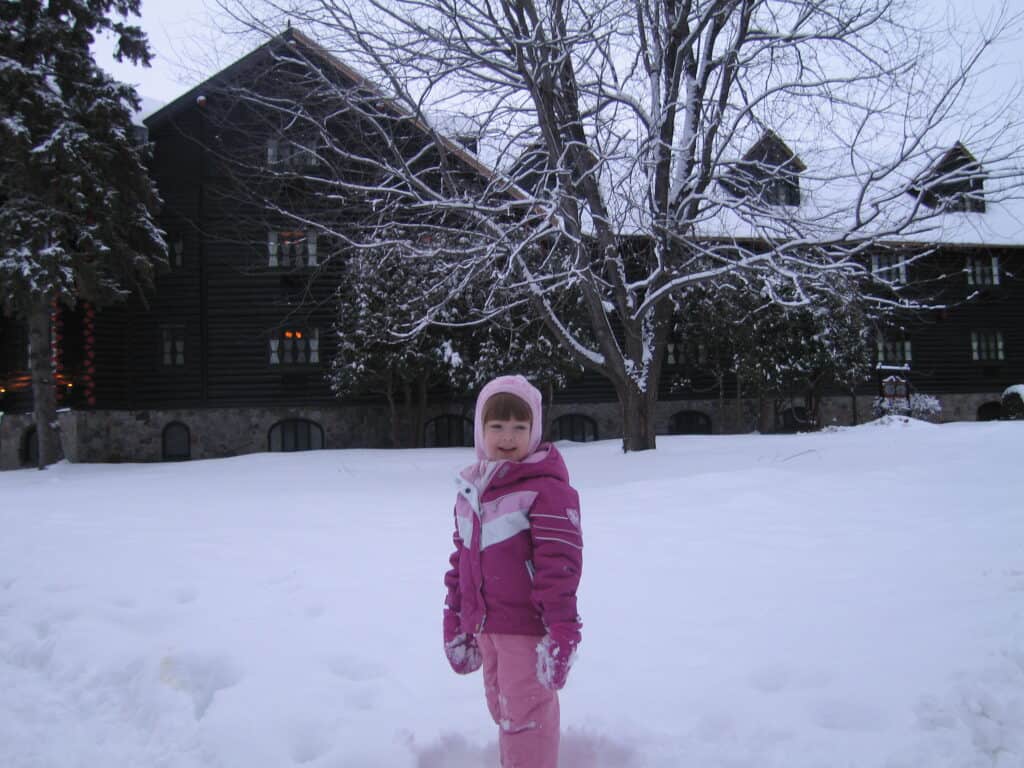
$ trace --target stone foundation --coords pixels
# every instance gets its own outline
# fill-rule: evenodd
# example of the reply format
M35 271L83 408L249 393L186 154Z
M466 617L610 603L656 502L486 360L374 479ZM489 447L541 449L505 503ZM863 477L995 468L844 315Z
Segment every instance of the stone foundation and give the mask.
M199 459L224 457L269 450L269 429L278 422L287 419L303 419L315 422L323 428L325 447L386 447L389 443L389 424L386 408L373 406L341 406L333 408L262 408L119 411L64 411L59 414L62 444L65 457L73 462L151 462L163 460L163 430L172 423L183 423L189 430L191 459ZM0 423L0 470L23 467L25 436L34 423L31 414L5 415Z
M197 409L129 411L61 411L59 417L64 456L74 462L151 462L163 460L163 433L167 425L177 422L189 428L191 459L215 458L268 451L270 427L285 419L306 419L322 426L326 448L387 448L390 444L390 423L385 406L341 405L332 407ZM680 411L698 411L710 418L712 434L748 433L756 430L769 431L774 428L774 413L761 414L759 401L745 398L739 405L733 400L725 401L723 409L717 399L697 400L667 400L657 403L656 434L668 434L672 416ZM26 437L33 424L32 414L8 414L0 416L0 470L24 467ZM821 405L822 426L847 426L872 420L873 396L857 396L856 405L850 396L823 398ZM564 414L583 414L595 420L600 440L622 437L619 404L612 403L558 404L552 406L549 420ZM938 395L943 407L939 421L973 421L982 404L1000 401L997 393ZM427 420L443 413L463 413L455 407L430 410Z
M35 423L32 414L3 414L0 418L0 469L11 469L18 468L24 465L24 443L28 429Z
M938 396L943 406L941 417L941 422L966 421L972 421L977 420L979 407L987 403L1001 403L1001 393L973 393L968 394L942 395Z

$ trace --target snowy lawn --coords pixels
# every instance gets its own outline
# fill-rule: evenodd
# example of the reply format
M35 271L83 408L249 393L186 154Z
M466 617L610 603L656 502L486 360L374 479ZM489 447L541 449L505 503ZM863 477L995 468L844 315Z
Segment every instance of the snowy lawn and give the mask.
M1024 753L1024 423L926 424L865 425L816 435L660 438L657 452L623 456L616 441L563 447L581 497L586 550L580 604L585 626L580 658L562 695L564 768L1022 768ZM488 768L496 766L496 732L487 715L478 674L462 679L449 671L441 650L442 577L450 547L453 471L471 459L469 449L259 455L173 465L69 465L0 474L0 766L7 768L180 768L211 765L226 768Z

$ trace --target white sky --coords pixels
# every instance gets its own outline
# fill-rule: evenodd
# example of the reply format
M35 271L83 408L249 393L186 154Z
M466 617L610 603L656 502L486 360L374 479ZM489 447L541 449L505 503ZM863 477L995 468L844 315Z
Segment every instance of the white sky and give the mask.
M123 81L135 84L141 97L163 103L169 102L209 75L230 63L246 49L239 47L239 41L217 31L216 19L224 15L213 0L143 0L141 25L148 34L154 57L153 66L147 69L113 61L111 41L99 41L95 49L98 63ZM953 19L952 28L965 33L991 16L1004 0L975 0L967 4L953 0L916 0L922 8L922 18L928 23L938 23L943 17ZM994 83L1024 81L1024 25L1018 21L1015 31L995 49L988 64L996 67L999 74L985 79ZM1012 9L1019 0L1005 0Z

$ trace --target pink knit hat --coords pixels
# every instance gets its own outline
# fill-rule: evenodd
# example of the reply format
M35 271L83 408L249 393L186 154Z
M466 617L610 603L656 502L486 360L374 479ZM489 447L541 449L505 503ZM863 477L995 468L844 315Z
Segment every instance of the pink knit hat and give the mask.
M526 378L520 375L509 375L495 378L485 385L478 396L475 409L474 430L475 451L478 459L485 460L483 430L483 416L484 406L488 399L494 395L501 393L511 394L521 399L528 405L531 415L531 431L528 455L534 453L540 444L542 436L542 396L539 390L529 383Z

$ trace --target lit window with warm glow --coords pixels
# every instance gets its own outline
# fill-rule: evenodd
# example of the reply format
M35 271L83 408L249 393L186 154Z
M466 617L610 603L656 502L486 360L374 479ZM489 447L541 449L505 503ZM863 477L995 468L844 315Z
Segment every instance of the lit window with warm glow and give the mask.
M289 328L278 331L269 338L269 365L319 365L320 361L319 334L319 329L308 329Z

